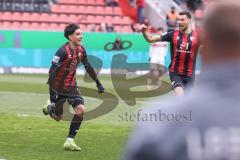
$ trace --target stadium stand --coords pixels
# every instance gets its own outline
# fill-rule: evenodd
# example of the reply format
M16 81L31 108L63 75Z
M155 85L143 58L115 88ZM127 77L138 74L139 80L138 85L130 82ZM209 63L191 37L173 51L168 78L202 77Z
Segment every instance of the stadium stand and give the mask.
M2 0L0 3L0 29L9 29L32 30L62 30L66 24L71 23L80 23L82 27L83 31L90 31L92 25L99 27L101 23L111 23L114 27L114 31L119 32L131 32L130 23L131 25L131 19L127 16L123 16L120 6L111 7L105 5L104 0L57 0L59 1L53 0L13 0L9 1L7 0Z

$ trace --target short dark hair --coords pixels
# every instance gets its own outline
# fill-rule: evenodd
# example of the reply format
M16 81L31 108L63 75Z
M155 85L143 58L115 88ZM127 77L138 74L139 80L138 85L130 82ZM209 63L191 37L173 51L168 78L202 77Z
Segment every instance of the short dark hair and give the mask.
M190 12L186 11L182 11L178 14L181 15L186 15L187 17L187 18L191 19L192 17Z
M80 28L80 26L76 24L72 23L74 24L70 24L65 27L64 32L64 37L68 39L69 39L69 35L73 34L75 31L76 30Z

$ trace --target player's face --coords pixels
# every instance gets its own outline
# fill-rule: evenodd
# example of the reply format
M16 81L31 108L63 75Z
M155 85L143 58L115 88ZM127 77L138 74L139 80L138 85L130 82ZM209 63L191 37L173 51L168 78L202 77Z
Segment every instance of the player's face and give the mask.
M82 30L80 29L76 29L78 30L74 30L76 31L69 37L71 42L76 46L81 45L82 37Z
M181 31L186 31L190 23L190 19L185 15L179 15L177 20L179 28Z

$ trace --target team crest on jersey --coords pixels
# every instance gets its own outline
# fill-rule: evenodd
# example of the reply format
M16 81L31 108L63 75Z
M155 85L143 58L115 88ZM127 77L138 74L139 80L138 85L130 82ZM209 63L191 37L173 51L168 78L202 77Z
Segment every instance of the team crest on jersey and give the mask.
M167 34L167 32L165 32L160 35L162 36L166 36Z
M57 63L59 62L60 58L61 57L55 56L54 55L52 62Z
M190 37L190 39L192 42L195 38L196 37Z

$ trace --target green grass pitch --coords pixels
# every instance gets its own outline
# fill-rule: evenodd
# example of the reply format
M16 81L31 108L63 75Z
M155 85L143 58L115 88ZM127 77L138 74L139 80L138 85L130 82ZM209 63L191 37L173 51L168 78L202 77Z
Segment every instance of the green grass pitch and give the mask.
M104 76L100 77L106 91L117 97L119 100L117 107L112 111L100 117L88 121L84 121L79 132L76 137L75 142L82 148L82 152L71 152L63 150L63 144L68 133L69 125L69 121L56 122L47 116L42 115L42 108L49 96L48 93L48 86L46 85L47 75L0 75L0 155L0 159L11 160L97 160L113 160L120 159L121 154L130 131L134 123L125 119L121 119L119 115L123 115L125 113L133 113L138 111L150 98L138 98L135 106L128 106L123 100L119 99L118 95L114 89L111 80L109 76ZM85 105L88 111L94 109L101 101L95 98L87 97L83 95L85 101ZM95 89L95 84L84 82L80 76L78 85ZM146 87L140 85L136 90L144 91ZM165 93L169 88L165 87L162 91ZM166 77L164 77L164 81L168 81Z

